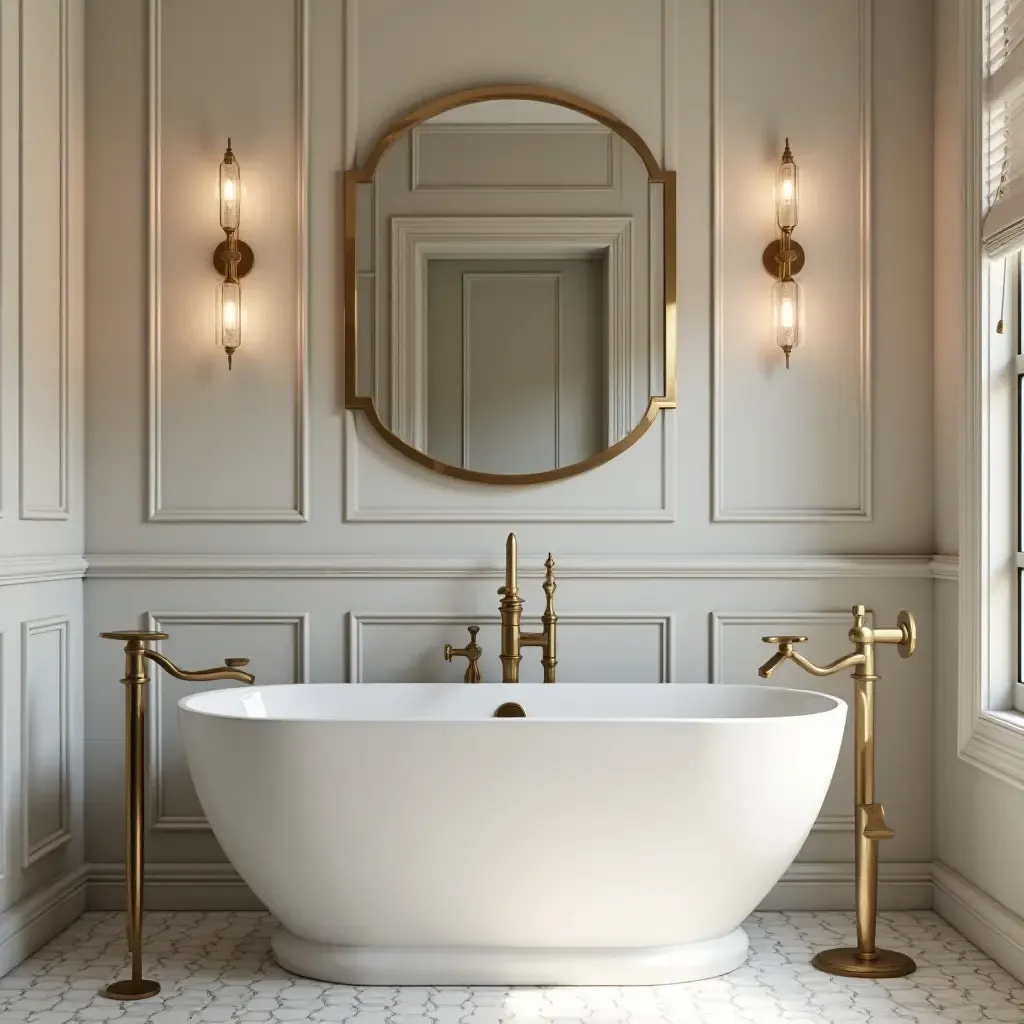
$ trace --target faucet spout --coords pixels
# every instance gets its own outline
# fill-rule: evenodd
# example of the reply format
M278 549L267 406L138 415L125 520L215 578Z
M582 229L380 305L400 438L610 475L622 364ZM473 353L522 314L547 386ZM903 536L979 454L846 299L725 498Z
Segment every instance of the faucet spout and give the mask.
M778 651L764 664L758 670L758 675L764 679L769 679L779 665L791 656L783 651Z
M249 662L249 658L233 658L225 659L225 668L217 667L194 671L185 670L180 668L164 655L154 650L146 649L143 653L144 657L154 662L171 675L183 681L206 682L222 680L229 680L247 684L255 683L255 677L241 668Z

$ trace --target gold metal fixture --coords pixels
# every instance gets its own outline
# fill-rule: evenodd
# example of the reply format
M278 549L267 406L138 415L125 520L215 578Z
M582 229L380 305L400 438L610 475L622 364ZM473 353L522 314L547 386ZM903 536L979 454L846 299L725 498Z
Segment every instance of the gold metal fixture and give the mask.
M546 597L545 610L541 618L544 629L540 632L521 632L521 625L523 602L518 595L517 541L514 534L509 533L506 544L505 584L497 591L502 598L499 604L501 624L501 645L502 681L506 683L518 683L522 647L542 647L543 682L555 683L557 624L553 598L556 587L554 576L554 561L550 553L545 563L546 572L543 587Z
M878 867L878 843L895 835L886 823L883 806L875 801L875 684L880 677L875 673L875 644L896 644L901 658L909 658L916 648L916 625L910 612L900 611L895 628L871 628L865 624L866 606L858 605L852 609L854 624L848 635L856 651L824 666L816 665L794 650L794 645L807 640L801 636L763 637L764 642L777 645L779 650L759 669L759 676L767 679L784 660L791 660L813 676L829 676L852 666L855 684L854 706L855 808L855 866L857 946L832 949L818 953L812 960L813 967L830 974L864 978L889 978L905 976L916 970L916 963L906 954L876 947Z
M523 718L527 717L526 713L522 706L516 702L505 702L496 709L492 717L497 718Z
M219 190L220 224L226 235L226 239L216 247L213 254L213 263L216 270L225 276L217 290L217 344L224 348L227 355L229 370L232 366L233 355L242 342L242 294L239 279L247 275L254 264L254 255L251 247L238 238L240 219L241 193L240 168L234 156L229 138L219 172Z
M455 648L450 644L446 644L444 648L444 655L445 661L450 662L456 657L467 657L468 663L464 676L464 683L482 683L482 678L478 662L483 652L476 640L480 628L476 625L467 627L470 635L470 642L463 648Z
M658 417L659 411L676 407L676 259L676 172L663 169L639 133L606 109L566 91L541 86L518 84L500 84L470 88L440 96L405 114L389 126L377 140L362 166L345 171L344 200L344 273L345 407L364 411L371 425L391 447L430 470L455 478L485 483L520 486L562 479L585 472L616 457L642 437ZM495 473L456 466L440 461L397 436L382 422L372 395L361 394L357 349L357 189L360 184L372 184L379 163L396 140L423 122L446 111L472 103L504 99L542 102L576 111L602 123L634 149L647 167L650 183L663 185L662 233L663 247L661 274L664 304L664 395L652 396L639 423L615 444L576 464L528 473Z
M127 937L131 958L131 978L110 984L103 990L102 995L115 1000L137 1000L151 997L160 992L160 983L144 978L142 972L142 920L144 865L144 801L146 778L145 685L148 681L145 662L150 659L171 675L181 680L204 682L219 680L233 680L244 683L254 683L254 677L241 669L249 662L247 658L225 659L225 666L192 672L180 669L164 655L146 647L147 642L168 639L167 633L148 631L119 631L100 633L101 638L125 641L125 677L120 681L125 685L126 705L126 889Z
M762 260L765 269L776 281L772 289L773 330L776 343L784 351L786 368L790 366L791 353L801 342L803 306L800 284L793 277L803 269L805 261L804 249L791 238L798 221L799 191L799 175L787 137L784 151L777 171L775 189L776 221L781 235L764 249Z

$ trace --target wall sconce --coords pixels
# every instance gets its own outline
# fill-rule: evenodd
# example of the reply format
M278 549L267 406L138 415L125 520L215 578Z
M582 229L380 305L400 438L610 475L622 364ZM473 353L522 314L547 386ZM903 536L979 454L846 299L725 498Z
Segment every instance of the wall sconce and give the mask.
M239 279L248 274L254 264L254 255L250 246L238 238L240 219L241 191L240 168L233 155L230 137L219 170L219 191L220 225L227 237L214 249L213 264L223 279L217 290L217 344L227 352L229 371L232 366L233 353L240 347L242 339L242 292Z
M766 247L763 254L763 264L766 270L776 281L772 289L772 316L775 341L785 354L786 368L790 366L790 354L801 342L803 306L800 284L793 278L805 265L804 249L792 239L792 232L798 222L799 188L798 170L787 137L781 162L776 173L775 193L776 221L781 235Z

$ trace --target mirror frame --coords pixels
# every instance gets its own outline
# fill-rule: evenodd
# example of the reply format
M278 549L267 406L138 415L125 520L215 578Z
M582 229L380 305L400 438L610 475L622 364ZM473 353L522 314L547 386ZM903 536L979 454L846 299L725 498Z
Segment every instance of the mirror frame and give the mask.
M422 466L449 477L483 483L520 486L560 480L578 475L615 458L642 437L664 409L676 408L676 173L662 167L640 135L610 112L567 91L540 86L499 84L471 88L444 94L406 113L384 130L362 165L345 171L343 212L344 236L344 280L345 408L364 411L373 427L390 446ZM651 396L643 417L629 433L607 449L571 465L537 472L505 474L466 469L441 462L396 436L380 419L372 396L358 394L356 229L357 225L357 186L373 182L377 166L394 142L419 124L443 112L472 103L500 99L532 100L565 107L601 122L627 142L642 159L652 183L663 184L663 219L664 395Z

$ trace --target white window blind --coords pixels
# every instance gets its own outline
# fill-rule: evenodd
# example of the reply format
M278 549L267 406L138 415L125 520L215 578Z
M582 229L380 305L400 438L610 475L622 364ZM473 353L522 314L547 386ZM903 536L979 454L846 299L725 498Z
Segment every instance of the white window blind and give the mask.
M999 256L1024 246L1024 0L988 0L984 38L986 48L986 133L984 159L986 213L983 228L984 247L990 256Z

